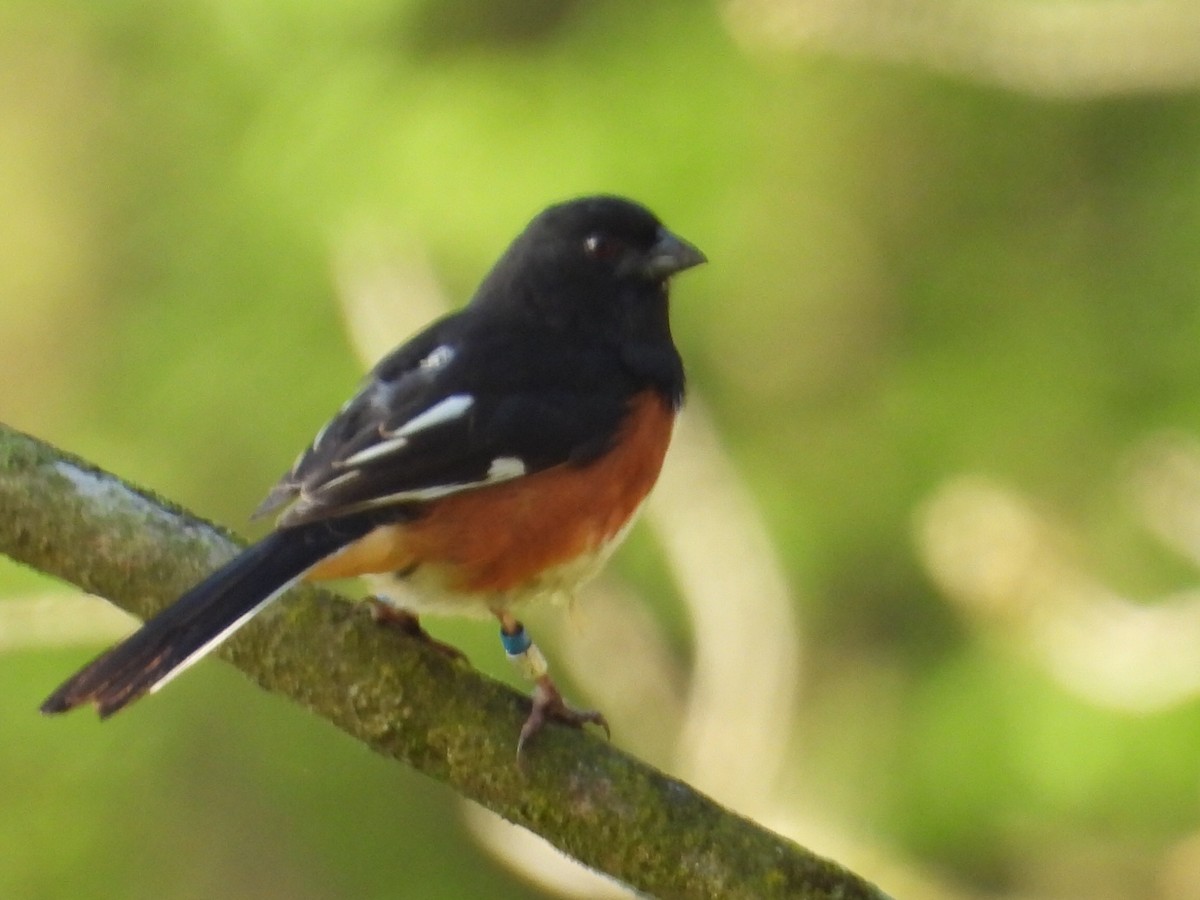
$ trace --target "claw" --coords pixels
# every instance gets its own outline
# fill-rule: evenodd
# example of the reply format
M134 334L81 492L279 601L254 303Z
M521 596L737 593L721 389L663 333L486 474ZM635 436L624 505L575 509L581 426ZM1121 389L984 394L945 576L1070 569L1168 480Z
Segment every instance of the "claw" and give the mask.
M517 746L517 758L520 762L525 744L548 722L552 721L580 729L587 724L597 725L604 730L606 738L611 738L610 727L605 717L600 712L593 710L577 710L567 704L554 684L548 676L542 676L536 681L532 695L532 709L521 729Z
M456 647L433 638L421 625L417 615L372 595L365 600L370 615L374 622L384 627L390 628L409 637L422 641L436 651L454 661L467 661L466 655Z

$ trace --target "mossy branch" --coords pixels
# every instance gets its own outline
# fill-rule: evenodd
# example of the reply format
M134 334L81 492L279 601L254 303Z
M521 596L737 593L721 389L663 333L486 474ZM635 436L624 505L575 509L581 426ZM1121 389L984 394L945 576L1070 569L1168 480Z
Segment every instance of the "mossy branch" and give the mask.
M219 654L267 690L289 697L379 752L413 766L504 817L535 832L580 861L647 894L660 897L783 898L885 898L878 889L844 869L728 811L695 790L630 757L596 736L553 726L540 734L522 766L515 764L514 744L529 702L513 690L392 631L376 627L348 603L326 592L301 588L268 609L223 647ZM0 550L17 561L72 583L142 618L155 613L212 568L236 553L240 544L232 535L153 495L39 441L0 425Z

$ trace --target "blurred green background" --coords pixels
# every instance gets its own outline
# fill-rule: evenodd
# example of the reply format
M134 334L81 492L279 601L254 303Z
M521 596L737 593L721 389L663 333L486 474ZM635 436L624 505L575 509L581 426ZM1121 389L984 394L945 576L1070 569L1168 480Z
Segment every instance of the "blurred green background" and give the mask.
M441 300L460 304L513 234L547 202L602 190L640 198L712 259L676 284L673 318L696 400L678 450L739 513L712 523L743 582L698 578L706 540L664 500L559 635L556 613L537 617L556 665L568 667L571 642L624 622L631 637L606 647L572 682L576 698L620 710L613 739L906 898L1200 898L1200 262L1200 7L1189 1L891 3L737 0L722 3L542 0L6 2L0 13L0 418L235 527L359 378L367 356L403 339ZM35 712L45 693L124 628L54 582L0 564L0 897L528 897L602 894L603 886L548 882L538 856L437 785L383 760L213 662L101 728L87 713L49 722ZM433 623L487 672L513 681L487 624ZM723 669L706 654L711 635L781 621ZM381 329L364 313L378 284L397 318ZM618 697L598 696L591 686L627 669L637 673ZM773 572L783 606L765 607L754 578ZM743 722L710 700L742 697Z

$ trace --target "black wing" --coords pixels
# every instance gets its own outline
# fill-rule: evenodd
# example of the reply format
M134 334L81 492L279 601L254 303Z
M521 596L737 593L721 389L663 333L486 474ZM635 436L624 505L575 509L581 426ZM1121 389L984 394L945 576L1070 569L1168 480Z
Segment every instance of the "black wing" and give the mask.
M563 463L582 463L603 453L612 443L637 387L621 362L620 354L592 340L572 346L544 331L508 327L486 317L463 318L456 314L438 322L377 364L362 388L320 432L255 513L260 516L291 503L279 523L288 526L384 506L420 502L517 477Z

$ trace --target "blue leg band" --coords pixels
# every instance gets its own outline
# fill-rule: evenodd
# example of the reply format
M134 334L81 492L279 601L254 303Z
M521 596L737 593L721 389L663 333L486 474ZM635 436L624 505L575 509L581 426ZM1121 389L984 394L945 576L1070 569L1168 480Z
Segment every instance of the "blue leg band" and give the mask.
M502 628L500 634L500 638L506 652L509 656L518 656L526 652L532 644L532 640L522 625L518 630L511 634L505 633Z

